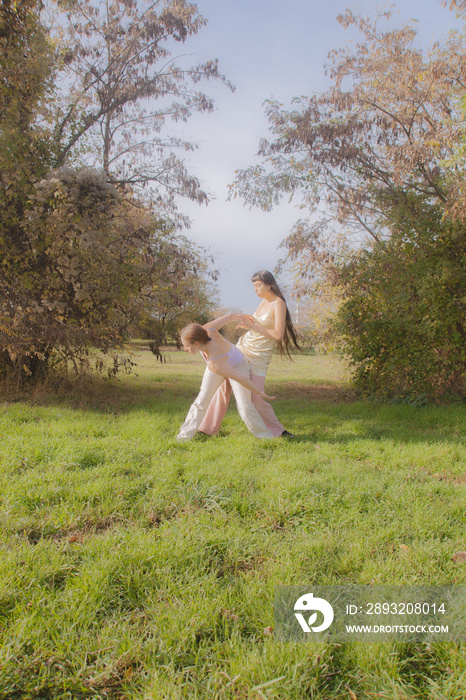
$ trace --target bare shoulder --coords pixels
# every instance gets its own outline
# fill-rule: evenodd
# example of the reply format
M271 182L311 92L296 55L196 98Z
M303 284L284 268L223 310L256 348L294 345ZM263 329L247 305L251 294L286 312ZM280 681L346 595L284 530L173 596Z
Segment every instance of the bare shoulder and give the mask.
M283 310L287 309L286 308L286 303L282 298L278 297L272 302L274 310L274 311Z
M217 353L220 349L222 352L228 350L231 344L218 330L214 329L209 329L208 332L212 342L212 346L215 347Z
M222 346L226 344L228 344L228 342L222 334L218 329L208 329L207 331L209 336L211 339L216 345L219 344Z

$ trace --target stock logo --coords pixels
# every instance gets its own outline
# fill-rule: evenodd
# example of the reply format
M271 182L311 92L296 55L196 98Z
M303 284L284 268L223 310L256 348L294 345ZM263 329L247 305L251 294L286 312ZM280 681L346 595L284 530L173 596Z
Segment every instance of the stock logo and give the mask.
M308 633L313 632L321 632L327 629L331 624L334 618L334 614L332 606L323 598L315 598L311 592L302 596L297 600L294 606L295 616L304 632ZM314 626L318 618L318 613L321 613L323 617L321 624ZM313 612L309 616L307 623L303 614Z

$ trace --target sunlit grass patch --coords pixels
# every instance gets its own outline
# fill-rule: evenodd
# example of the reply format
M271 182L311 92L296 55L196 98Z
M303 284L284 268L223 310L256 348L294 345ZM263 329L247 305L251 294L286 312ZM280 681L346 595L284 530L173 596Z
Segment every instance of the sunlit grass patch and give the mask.
M448 645L280 644L272 637L274 585L321 584L466 584L466 566L451 555L465 549L465 416L462 407L385 406L352 400L335 361L305 355L287 366L274 359L269 382L277 392L276 413L296 438L260 442L248 433L232 405L218 437L178 444L174 438L199 387L203 366L185 354L173 352L164 366L142 351L136 373L112 385L97 379L89 384L92 392L40 396L0 407L2 440L0 482L1 567L0 574L0 698L108 699L197 698L315 698L322 700L355 697L462 699L465 680L464 648ZM309 386L327 388L320 394L307 391Z

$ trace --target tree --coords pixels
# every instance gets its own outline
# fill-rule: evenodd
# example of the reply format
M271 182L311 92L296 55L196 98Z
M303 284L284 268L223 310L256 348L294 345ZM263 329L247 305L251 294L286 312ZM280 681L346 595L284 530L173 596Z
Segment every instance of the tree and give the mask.
M7 279L9 313L5 313L3 331L3 366L18 378L36 377L46 372L52 362L70 364L79 372L91 346L105 353L121 345L130 327L152 303L166 304L169 297L173 303L177 288L188 283L193 299L196 286L192 284L200 261L199 253L182 238L177 236L143 206L122 196L112 184L107 182L104 173L90 169L63 168L51 173L36 185L28 210L27 229L22 233L28 244L29 254L23 258L17 280Z
M48 132L40 123L40 105L50 88L53 53L48 41L46 32L40 22L41 3L32 0L23 2L3 2L0 9L0 229L3 235L0 239L0 254L4 254L12 244L18 241L18 226L31 185L37 174L43 175L49 167L50 156Z
M415 45L415 31L409 26L399 29L380 27L381 22L392 19L389 11L371 21L348 11L337 19L346 27L355 25L363 36L356 48L337 50L330 55L331 88L323 94L295 100L292 112L276 102L267 103L267 113L274 141L263 140L259 151L265 163L238 173L232 191L243 196L248 203L269 208L283 196L300 194L301 206L311 211L309 219L299 222L286 241L288 260L299 263L301 276L312 281L323 276L342 286L346 300L340 316L356 328L351 312L355 296L366 301L365 313L372 318L383 319L390 313L414 325L419 309L430 302L433 288L422 283L422 275L435 259L442 268L450 270L452 239L459 254L459 268L452 272L454 278L466 269L463 252L466 215L463 160L457 156L464 150L465 130L463 102L466 79L464 36L453 34L426 54ZM463 393L459 380L465 370L465 359L459 348L465 342L464 301L460 284L446 284L445 294L455 312L444 317L435 304L438 333L417 335L417 347L403 353L405 334L390 333L390 341L383 335L387 328L382 321L378 326L379 343L364 349L364 334L354 332L349 348L357 365L362 356L380 371L379 349L397 341L400 377L410 378L393 384L394 371L386 374L382 391L408 394L430 384L426 376L418 386L411 368L420 360L422 345L438 361L429 378L432 393L449 388ZM396 278L390 277L390 254L412 274L419 275L410 304L396 304ZM383 278L387 294L385 306L375 291L377 286L371 272L377 258L377 271L388 270ZM350 275L366 280L363 294L358 296ZM441 345L453 341L446 365L441 358ZM334 244L336 234L342 238L339 251ZM317 218L318 209L324 209L324 218ZM423 257L425 265L413 265ZM393 353L388 362L395 362Z
M0 338L0 377L12 376L18 384L44 376L53 363L71 364L80 372L91 346L108 353L120 344L146 302L166 295L166 286L193 276L202 267L199 251L174 234L172 226L153 213L121 182L111 183L106 172L88 168L65 166L52 170L54 164L79 131L79 117L69 107L60 134L51 127L50 112L57 77L53 67L56 54L41 19L42 3L31 1L23 3L5 2L0 9L0 88L2 100L0 106ZM91 129L90 106L81 136ZM171 18L182 34L184 25ZM136 3L128 2L128 9L135 11ZM109 105L117 113L118 105L114 101Z
M4 1L0 7L0 375L12 360L13 331L10 324L11 317L15 312L15 301L18 296L24 296L32 290L23 289L20 272L28 255L28 245L23 236L23 223L28 200L34 181L46 173L50 162L50 141L48 132L40 122L40 111L41 105L51 86L52 62L53 53L45 30L40 21L41 2L27 0L21 3Z
M212 316L217 291L214 284L218 273L210 271L209 264L214 262L208 255L206 251L193 245L189 240L178 235L173 242L169 242L169 250L161 279L143 289L140 298L140 307L136 327L144 336L153 340L157 347L167 344L169 337L179 342L179 331L190 322L206 323Z
M50 48L48 44L46 32L40 22L41 0L25 0L20 3L10 0L4 0L0 6L0 63L2 74L2 80L0 84L0 119L2 123L2 136L7 122L17 123L23 130L30 127L35 105L45 90L50 69Z
M191 150L194 145L166 132L167 121L186 121L193 112L212 112L214 102L198 88L200 81L215 79L232 86L219 72L217 59L191 67L185 57L173 55L174 49L199 31L207 23L194 6L185 0L108 0L104 3L88 0L64 1L66 24L62 34L62 71L67 77L60 107L55 116L56 165L60 166L71 160L86 158L94 167L102 168L112 182L133 188L148 187L153 205L160 214L167 212L173 217L176 207L176 200L180 195L202 203L208 200L198 180L187 172L182 160L174 154L178 150Z
M98 171L65 168L51 173L37 184L30 199L27 217L22 223L22 238L26 251L20 260L15 260L15 250L11 257L13 273L4 277L2 357L3 368L18 379L42 375L48 370L51 359L70 361L78 368L91 344L106 352L121 342L127 311L146 279L151 267L150 248L156 224L147 214L122 198L114 187Z
M332 63L328 70L333 86L324 94L294 100L294 109L288 112L278 101L267 101L266 112L275 141L262 140L259 152L265 163L239 172L231 190L243 197L247 203L268 209L285 196L300 194L302 206L315 213L324 208L327 219L310 222L309 229L318 241L328 226L344 227L346 235L354 234L359 244L363 232L378 244L390 234L382 222L389 193L398 201L400 193L412 191L441 202L454 212L456 200L451 180L456 174L443 165L452 157L465 136L461 98L464 90L465 70L461 36L450 36L444 47L437 46L425 61L423 53L414 43L416 32L410 27L384 31L378 26L383 19L389 20L392 15L387 11L372 22L348 11L337 19L346 27L354 24L362 34L363 40L354 53L347 49L333 51L330 56Z

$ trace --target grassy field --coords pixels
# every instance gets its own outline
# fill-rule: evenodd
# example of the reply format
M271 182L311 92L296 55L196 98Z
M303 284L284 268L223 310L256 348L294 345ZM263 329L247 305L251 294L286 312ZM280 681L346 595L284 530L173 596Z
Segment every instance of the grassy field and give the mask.
M355 400L345 383L344 368L329 358L301 355L293 364L274 359L267 386L278 395L275 412L296 438L259 441L249 434L231 406L219 436L178 444L174 438L199 387L204 362L182 353L170 352L161 366L141 343L137 346L137 372L109 383L97 377L57 396L43 390L27 400L4 400L0 405L1 458L0 485L1 568L0 573L0 699L91 699L146 700L189 698L263 700L406 699L463 700L466 695L466 644L384 643L280 643L273 638L274 585L328 584L466 584L466 563L452 559L452 554L466 549L466 420L464 407L382 405Z

